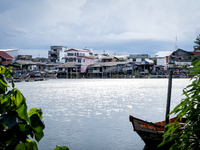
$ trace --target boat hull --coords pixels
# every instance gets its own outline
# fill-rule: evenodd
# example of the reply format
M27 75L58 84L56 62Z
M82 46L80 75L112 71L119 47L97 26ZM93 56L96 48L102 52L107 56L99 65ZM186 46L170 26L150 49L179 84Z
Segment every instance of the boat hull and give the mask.
M158 122L154 123L145 121L134 117L133 116L129 116L129 121L132 123L134 131L140 136L146 145L152 147L156 147L163 141L163 137L164 131L165 121ZM179 120L175 117L171 119L170 118L169 123L176 121L174 120L176 120L180 122L184 122ZM173 143L169 143L164 147L171 145Z

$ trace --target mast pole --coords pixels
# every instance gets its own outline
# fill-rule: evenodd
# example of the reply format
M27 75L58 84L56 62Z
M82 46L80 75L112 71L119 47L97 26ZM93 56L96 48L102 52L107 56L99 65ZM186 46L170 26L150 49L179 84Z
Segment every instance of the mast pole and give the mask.
M169 116L168 115L170 111L170 107L171 97L172 81L172 71L170 68L169 74L168 87L167 102L166 110L165 123L165 127L169 122ZM166 131L167 131L166 127L165 130Z

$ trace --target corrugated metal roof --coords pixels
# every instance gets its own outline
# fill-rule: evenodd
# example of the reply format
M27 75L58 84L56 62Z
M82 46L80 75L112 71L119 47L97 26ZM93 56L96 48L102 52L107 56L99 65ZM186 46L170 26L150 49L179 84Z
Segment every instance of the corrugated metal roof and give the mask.
M78 49L77 49L71 48L73 49L65 50L65 52L72 51L79 51L84 52L88 52L88 50Z
M158 57L164 57L169 56L175 51L159 51L158 54L157 52L155 56Z
M200 56L200 52L189 52L195 55Z
M77 63L73 62L67 62L67 63L59 65L57 68L67 68L76 67L75 64Z
M115 66L121 64L130 64L127 62L99 62L101 63L96 63L89 66L87 67L97 67L110 66Z
M38 63L28 60L17 60L16 63L23 65L36 65Z
M16 51L17 50L18 51L20 49L0 49L0 51L6 51L4 52L9 51Z
M150 64L154 64L154 61L149 59L146 59L144 60Z
M15 59L13 57L8 54L4 51L0 51L0 56L5 59Z

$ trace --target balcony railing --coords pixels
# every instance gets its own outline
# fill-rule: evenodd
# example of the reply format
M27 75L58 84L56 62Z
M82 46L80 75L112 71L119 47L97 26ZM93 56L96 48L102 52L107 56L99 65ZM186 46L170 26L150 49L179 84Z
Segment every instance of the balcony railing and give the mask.
M49 54L58 54L58 52L54 51L49 51Z
M171 60L170 63L175 63L175 61L173 60Z
M76 62L75 65L82 65L82 62Z

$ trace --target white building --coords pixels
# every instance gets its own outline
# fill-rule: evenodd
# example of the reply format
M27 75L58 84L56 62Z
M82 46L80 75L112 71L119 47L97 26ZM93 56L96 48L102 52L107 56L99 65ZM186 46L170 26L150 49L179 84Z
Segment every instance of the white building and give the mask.
M4 51L5 52L14 58L12 61L12 63L16 61L18 58L18 50L20 49L0 49L0 51Z
M88 66L94 63L94 59L93 52L91 49L70 49L65 51L66 53L64 58L66 63L73 62L75 62L75 66L77 67L78 72L83 73L85 73L87 68L87 66Z
M157 66L163 66L166 71L168 67L173 67L173 66L175 63L175 58L174 51L158 51L160 52L156 53L156 55L155 55L157 59Z
M63 51L66 51L68 49L67 46L51 46L51 50L49 51L48 52L48 58L50 62L59 63L63 63L66 61L63 59L64 55L65 52Z

